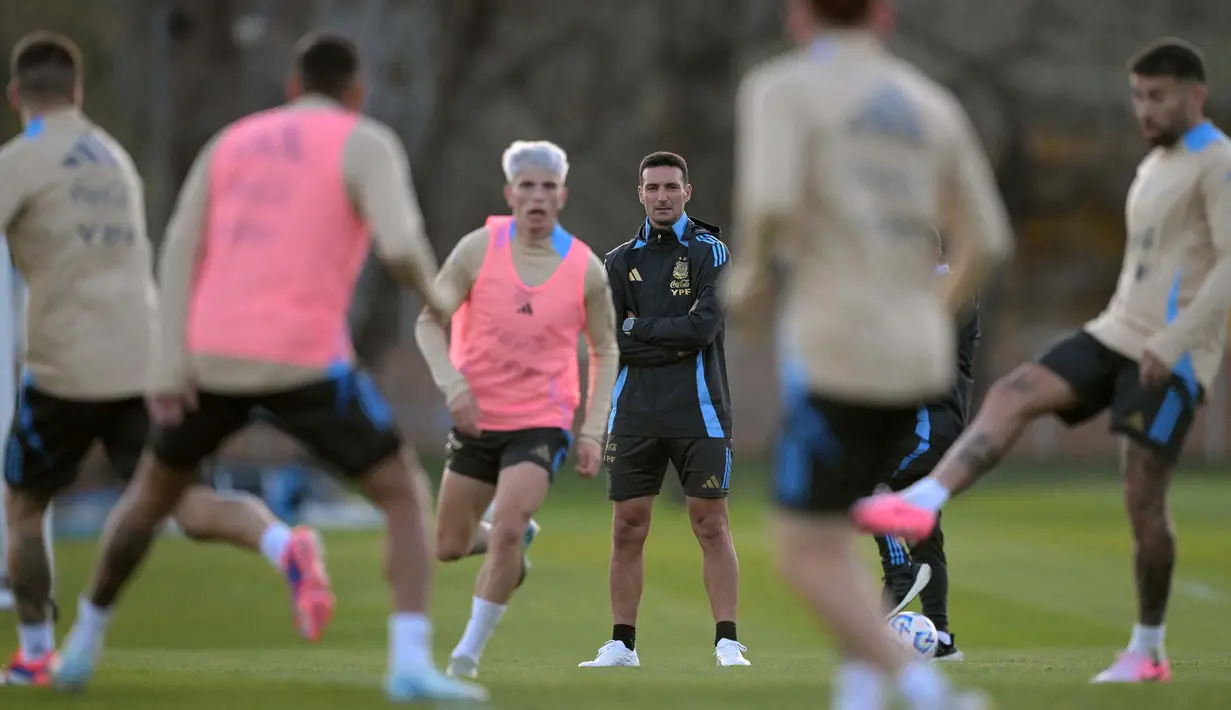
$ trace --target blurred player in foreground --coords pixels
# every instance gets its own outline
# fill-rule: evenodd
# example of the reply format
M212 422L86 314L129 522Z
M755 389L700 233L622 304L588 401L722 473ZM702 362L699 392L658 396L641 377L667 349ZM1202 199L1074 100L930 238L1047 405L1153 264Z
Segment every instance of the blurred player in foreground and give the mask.
M634 238L610 252L605 261L611 293L622 324L617 338L622 364L609 418L607 449L608 497L613 503L613 533L609 579L613 624L611 640L600 647L595 659L579 664L583 667L639 666L635 627L643 589L645 548L655 504L670 462L677 472L687 500L689 519L703 556L703 579L715 623L714 652L719 667L750 666L737 637L738 560L731 535L727 502L732 464L730 398L725 364L724 315L717 287L730 257L719 228L688 216L684 209L692 194L686 161L675 153L657 152L644 157L639 166L639 196L647 215Z
M890 489L899 490L927 475L964 429L968 419L973 387L973 367L980 337L979 311L977 297L961 311L956 346L956 374L953 386L941 397L933 399L917 410L915 429L908 440L909 450L888 481ZM932 533L922 541L905 545L893 535L877 536L884 576L886 599L892 615L909 604L918 595L922 595L922 611L935 625L939 633L939 644L935 658L940 661L962 661L964 656L956 646L948 624L948 564L944 547L944 535L938 522ZM935 249L938 276L946 279L950 269L944 262L943 246L937 233Z
M1164 619L1175 563L1175 540L1166 499L1174 467L1204 395L1215 381L1225 347L1231 298L1231 141L1204 117L1205 63L1198 49L1180 40L1166 38L1143 49L1128 62L1133 105L1143 136L1153 147L1139 167L1127 197L1128 237L1123 267L1114 296L1105 312L1043 354L1036 363L1026 363L993 385L970 428L958 440L929 477L898 494L878 496L859 504L855 519L869 531L926 538L943 503L993 469L1031 421L1050 413L1072 427L1110 409L1112 432L1122 436L1121 468L1135 548L1138 619L1127 650L1092 682L1123 683L1170 680L1171 670L1164 649Z
M427 607L432 574L426 523L430 496L424 476L410 452L404 453L389 408L366 375L355 369L346 327L350 300L374 230L377 250L404 283L419 290L434 309L440 306L431 283L436 271L411 186L404 150L391 129L356 113L365 101L358 53L351 41L331 35L312 35L298 44L289 105L248 116L222 130L201 152L184 185L163 246L159 281L162 297L158 352L150 377L149 401L155 427L136 479L107 521L99 566L84 596L53 681L60 687L79 688L91 678L118 595L145 558L158 525L173 510L196 475L200 463L263 409L321 460L352 481L385 514L388 531L386 566L394 597L386 691L392 700L484 699L484 690L445 678L432 664ZM294 540L312 563L298 570L298 608L300 625L315 636L331 617L334 601L315 537Z
M470 555L487 553L476 583L470 620L451 656L449 675L477 677L479 658L527 570L524 549L538 529L532 522L572 444L571 426L581 399L577 343L584 332L589 344L589 388L587 408L578 443L578 473L585 478L596 476L601 462L603 432L619 357L615 339L615 316L601 260L557 221L567 197L568 160L563 150L549 142L518 142L506 149L502 162L511 217L489 217L485 225L462 238L443 266L436 284L452 326L448 339L439 316L425 309L416 331L418 343L451 410L455 426L449 437L449 453L438 496L436 554L444 562L454 561ZM480 525L480 517L490 502L493 506L491 525Z
M953 384L955 320L967 306L989 269L1011 251L1011 232L987 160L966 114L951 94L885 49L875 30L890 19L880 0L788 0L787 26L801 49L752 69L740 88L737 118L737 234L748 241L736 253L729 282L730 317L757 324L774 321L774 282L785 284L779 328L785 422L775 467L778 514L775 527L780 570L833 631L844 660L838 671L832 707L838 710L879 710L887 705L885 682L890 682L910 710L963 710L988 707L982 695L955 692L935 665L918 659L890 634L876 588L858 555L848 509L893 470L901 443L915 429L917 403L942 395ZM951 276L935 279L935 227L951 238Z
M53 620L48 613L53 578L51 561L43 535L48 508L54 496L74 482L82 459L96 440L101 441L114 470L125 481L133 476L150 427L142 394L149 369L156 304L140 179L126 150L80 112L82 56L70 39L38 32L23 39L13 51L11 101L22 117L25 132L0 149L0 228L6 231L15 262L30 287L24 382L20 394L20 415L13 426L6 453L8 565L16 604L20 646L3 678L11 684L47 685L54 654ZM306 559L291 552L292 540L310 532L291 533L259 500L251 497L224 499L203 485L190 485L173 512L184 531L194 539L222 541L263 553L291 579L294 565Z
M10 432L14 417L16 406L17 355L20 348L20 335L23 307L18 294L21 286L12 266L6 237L0 236L0 432ZM0 611L12 611L14 602L11 587L8 581L7 568L8 563L5 506L0 501L0 561ZM50 566L54 568L51 506L45 518L44 538L46 542Z

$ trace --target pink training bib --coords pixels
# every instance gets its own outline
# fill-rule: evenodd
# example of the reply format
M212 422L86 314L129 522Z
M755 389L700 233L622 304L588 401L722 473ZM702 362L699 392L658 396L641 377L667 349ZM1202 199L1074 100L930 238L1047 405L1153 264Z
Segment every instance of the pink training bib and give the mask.
M354 286L369 248L370 234L366 223L356 215L343 178L343 152L359 116L343 109L327 107L318 109L275 109L255 114L232 125L220 138L212 156L207 223L192 294L187 333L189 352L306 367L325 367L353 357L346 322Z
M491 431L554 427L569 430L580 401L578 356L578 340L586 325L585 276L591 251L584 243L560 229L566 250L562 263L545 283L534 288L525 285L515 271L511 249L513 223L511 217L489 217L486 224L490 236L485 259L467 300L453 316L449 358L466 378L480 406L480 429Z

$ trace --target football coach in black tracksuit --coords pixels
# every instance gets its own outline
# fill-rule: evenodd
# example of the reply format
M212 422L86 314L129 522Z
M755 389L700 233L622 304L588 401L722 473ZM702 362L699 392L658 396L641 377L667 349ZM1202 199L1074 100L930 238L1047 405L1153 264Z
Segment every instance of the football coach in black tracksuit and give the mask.
M677 471L686 494L690 520L704 555L705 585L716 621L715 648L719 666L748 665L735 633L738 566L729 528L726 502L732 475L730 400L723 343L724 316L719 303L718 281L730 257L717 227L688 216L683 210L691 194L686 161L674 153L654 153L643 159L639 171L639 192L647 217L634 238L609 253L605 260L620 330L621 367L613 393L605 455L609 496L614 508L611 587L614 622L612 640L589 665L633 665L635 661L635 622L642 589L643 548L649 530L654 498L660 491L669 462Z

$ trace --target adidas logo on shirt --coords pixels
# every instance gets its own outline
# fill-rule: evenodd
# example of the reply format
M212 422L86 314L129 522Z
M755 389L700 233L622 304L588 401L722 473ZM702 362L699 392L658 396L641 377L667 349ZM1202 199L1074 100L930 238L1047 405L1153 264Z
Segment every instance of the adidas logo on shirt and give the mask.
M636 282L642 282L643 280L638 270L635 268L629 272L629 280Z

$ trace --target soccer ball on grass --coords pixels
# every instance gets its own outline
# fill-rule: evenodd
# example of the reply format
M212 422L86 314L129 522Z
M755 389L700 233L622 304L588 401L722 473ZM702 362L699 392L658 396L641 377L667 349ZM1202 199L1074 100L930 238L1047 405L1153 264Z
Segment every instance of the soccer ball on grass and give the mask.
M939 643L938 632L934 624L926 617L921 614L910 612L900 612L889 621L890 628L902 644L916 653L923 659L929 660L935 657Z

